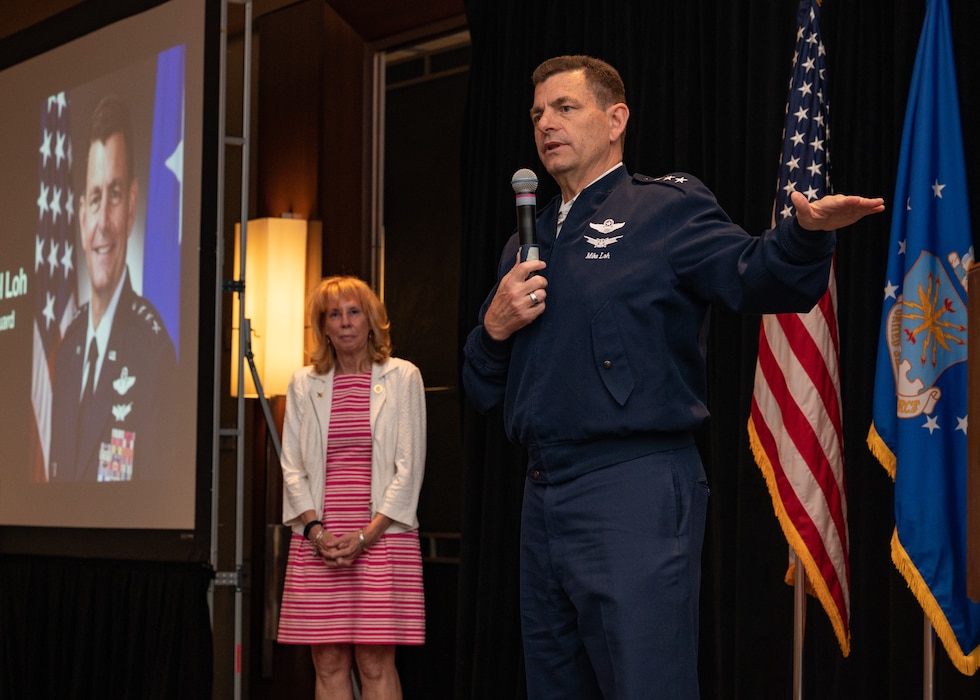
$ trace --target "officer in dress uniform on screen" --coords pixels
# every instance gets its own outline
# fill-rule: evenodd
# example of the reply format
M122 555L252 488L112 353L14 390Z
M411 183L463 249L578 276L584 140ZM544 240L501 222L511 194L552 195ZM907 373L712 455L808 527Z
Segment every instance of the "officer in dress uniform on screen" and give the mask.
M181 437L167 434L166 422L174 404L172 397L177 365L174 345L153 303L133 292L126 264L127 243L135 220L139 190L133 167L131 124L126 104L112 95L101 101L92 118L85 183L78 210L82 245L91 286L91 300L79 308L57 352L53 384L52 432L49 474L52 481L120 481L166 477L169 471L166 443Z

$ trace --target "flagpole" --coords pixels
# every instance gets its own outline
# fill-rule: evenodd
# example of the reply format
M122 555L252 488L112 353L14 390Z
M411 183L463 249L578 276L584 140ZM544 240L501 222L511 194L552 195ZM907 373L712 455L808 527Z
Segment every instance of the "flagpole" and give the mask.
M793 670L793 700L802 700L802 656L805 620L805 573L801 562L794 550L792 555L795 561L794 570L794 647Z
M923 617L923 696L924 700L933 700L933 688L934 654L935 640L931 623L927 615L924 612Z

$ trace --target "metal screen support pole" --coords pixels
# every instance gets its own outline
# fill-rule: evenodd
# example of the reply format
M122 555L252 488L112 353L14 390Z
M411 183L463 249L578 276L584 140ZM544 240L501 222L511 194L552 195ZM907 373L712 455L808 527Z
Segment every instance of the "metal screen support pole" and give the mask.
M250 342L251 332L251 320L245 317L242 322L244 331L241 336L248 339L244 355L249 364L252 378L258 395L258 399L263 410L268 433L274 447L277 460L281 458L282 447L275 420L272 415L268 400L265 396L263 387L255 364Z
M219 108L219 127L222 140L218 161L218 270L223 263L224 217L225 150L228 145L241 146L241 176L240 281L234 283L240 299L239 311L238 397L235 429L227 430L220 429L220 350L221 346L220 295L216 307L215 342L215 428L212 473L212 524L211 563L216 572L214 586L234 586L234 700L242 698L243 579L244 575L244 426L245 422L244 363L249 338L248 325L244 323L244 291L246 244L247 239L252 43L252 0L223 0L221 10L221 56ZM245 14L244 25L242 129L240 138L229 138L226 129L227 77L227 16L229 3L243 5ZM236 440L235 547L235 566L232 572L218 570L219 501L224 494L220 491L220 440L221 436L234 436Z

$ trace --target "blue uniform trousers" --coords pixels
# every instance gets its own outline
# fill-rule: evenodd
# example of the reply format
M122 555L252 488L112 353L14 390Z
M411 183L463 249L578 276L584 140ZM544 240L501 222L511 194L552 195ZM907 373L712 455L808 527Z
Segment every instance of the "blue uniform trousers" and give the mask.
M694 700L699 697L697 670L698 610L702 546L708 495L707 482L698 452L693 446L659 452L606 467L557 483L548 483L548 475L532 455L523 501L520 576L522 629L529 700L650 699Z

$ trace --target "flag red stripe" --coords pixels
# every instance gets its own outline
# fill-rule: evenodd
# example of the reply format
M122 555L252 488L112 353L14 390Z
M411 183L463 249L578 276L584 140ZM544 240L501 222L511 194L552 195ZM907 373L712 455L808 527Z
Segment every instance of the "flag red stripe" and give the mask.
M804 421L794 433L794 442L799 446L812 444L823 453L825 459L832 459L832 455L827 455L804 412L800 408L800 402L805 403L805 396L815 396L823 408L823 415L814 416L814 422L818 422L825 418L831 422L832 432L822 434L833 436L837 455L842 454L843 449L839 397L831 375L836 373L824 362L824 356L806 324L798 314L784 314L773 317L782 330L781 336L769 340L764 322L760 332L760 364L767 382L767 389L781 406L785 404L796 411L794 425ZM803 377L792 376L796 367L791 358L780 360L774 347L779 347L783 353L789 352L794 356L801 370L806 373L809 383L803 381ZM836 347L830 351L836 356ZM762 357L763 348L768 355ZM809 450L801 450L805 455Z
M762 334L766 341L760 339L759 356L759 367L773 395L777 397L782 411L782 421L805 466L809 469L824 496L840 542L846 544L847 536L842 492L837 488L837 480L810 422L801 410L794 396L795 391L788 384L782 368L776 360L763 330ZM773 450L766 450L773 468L781 478L777 479L781 498L786 502L791 499L799 505L799 499L792 487L774 443ZM812 340L806 332L786 338L795 349L806 344ZM787 508L796 521L798 512ZM788 324L798 328L800 324L796 318L796 323ZM826 405L826 396L821 395Z
M785 337L816 391L832 424L840 450L843 451L842 432L842 420L836 383L831 376L831 372L824 361L824 355L798 315L794 314L780 314L775 317L783 329ZM835 356L839 353L836 343L831 349Z
M771 462L782 504L821 573L823 581L833 600L845 632L849 635L849 622L848 597L832 563L832 558L822 537L796 493L788 484L786 476L777 460ZM761 418L761 412L754 398L752 404L752 413L757 436L767 456L778 454L774 438L765 420ZM847 549L846 540L838 540L836 544L846 553ZM848 559L845 557L845 565L849 573Z
M781 398L779 402L784 428L795 446L804 465L810 470L826 501L840 541L846 540L846 524L843 511L842 495L837 486L837 479L830 465L827 454L821 448L820 441L806 416L800 409L781 366L777 363L768 342L759 342L759 367L773 395ZM777 448L776 452L768 453L774 468L779 470L784 477L779 483L791 488ZM791 344L802 342L798 337L788 339Z

